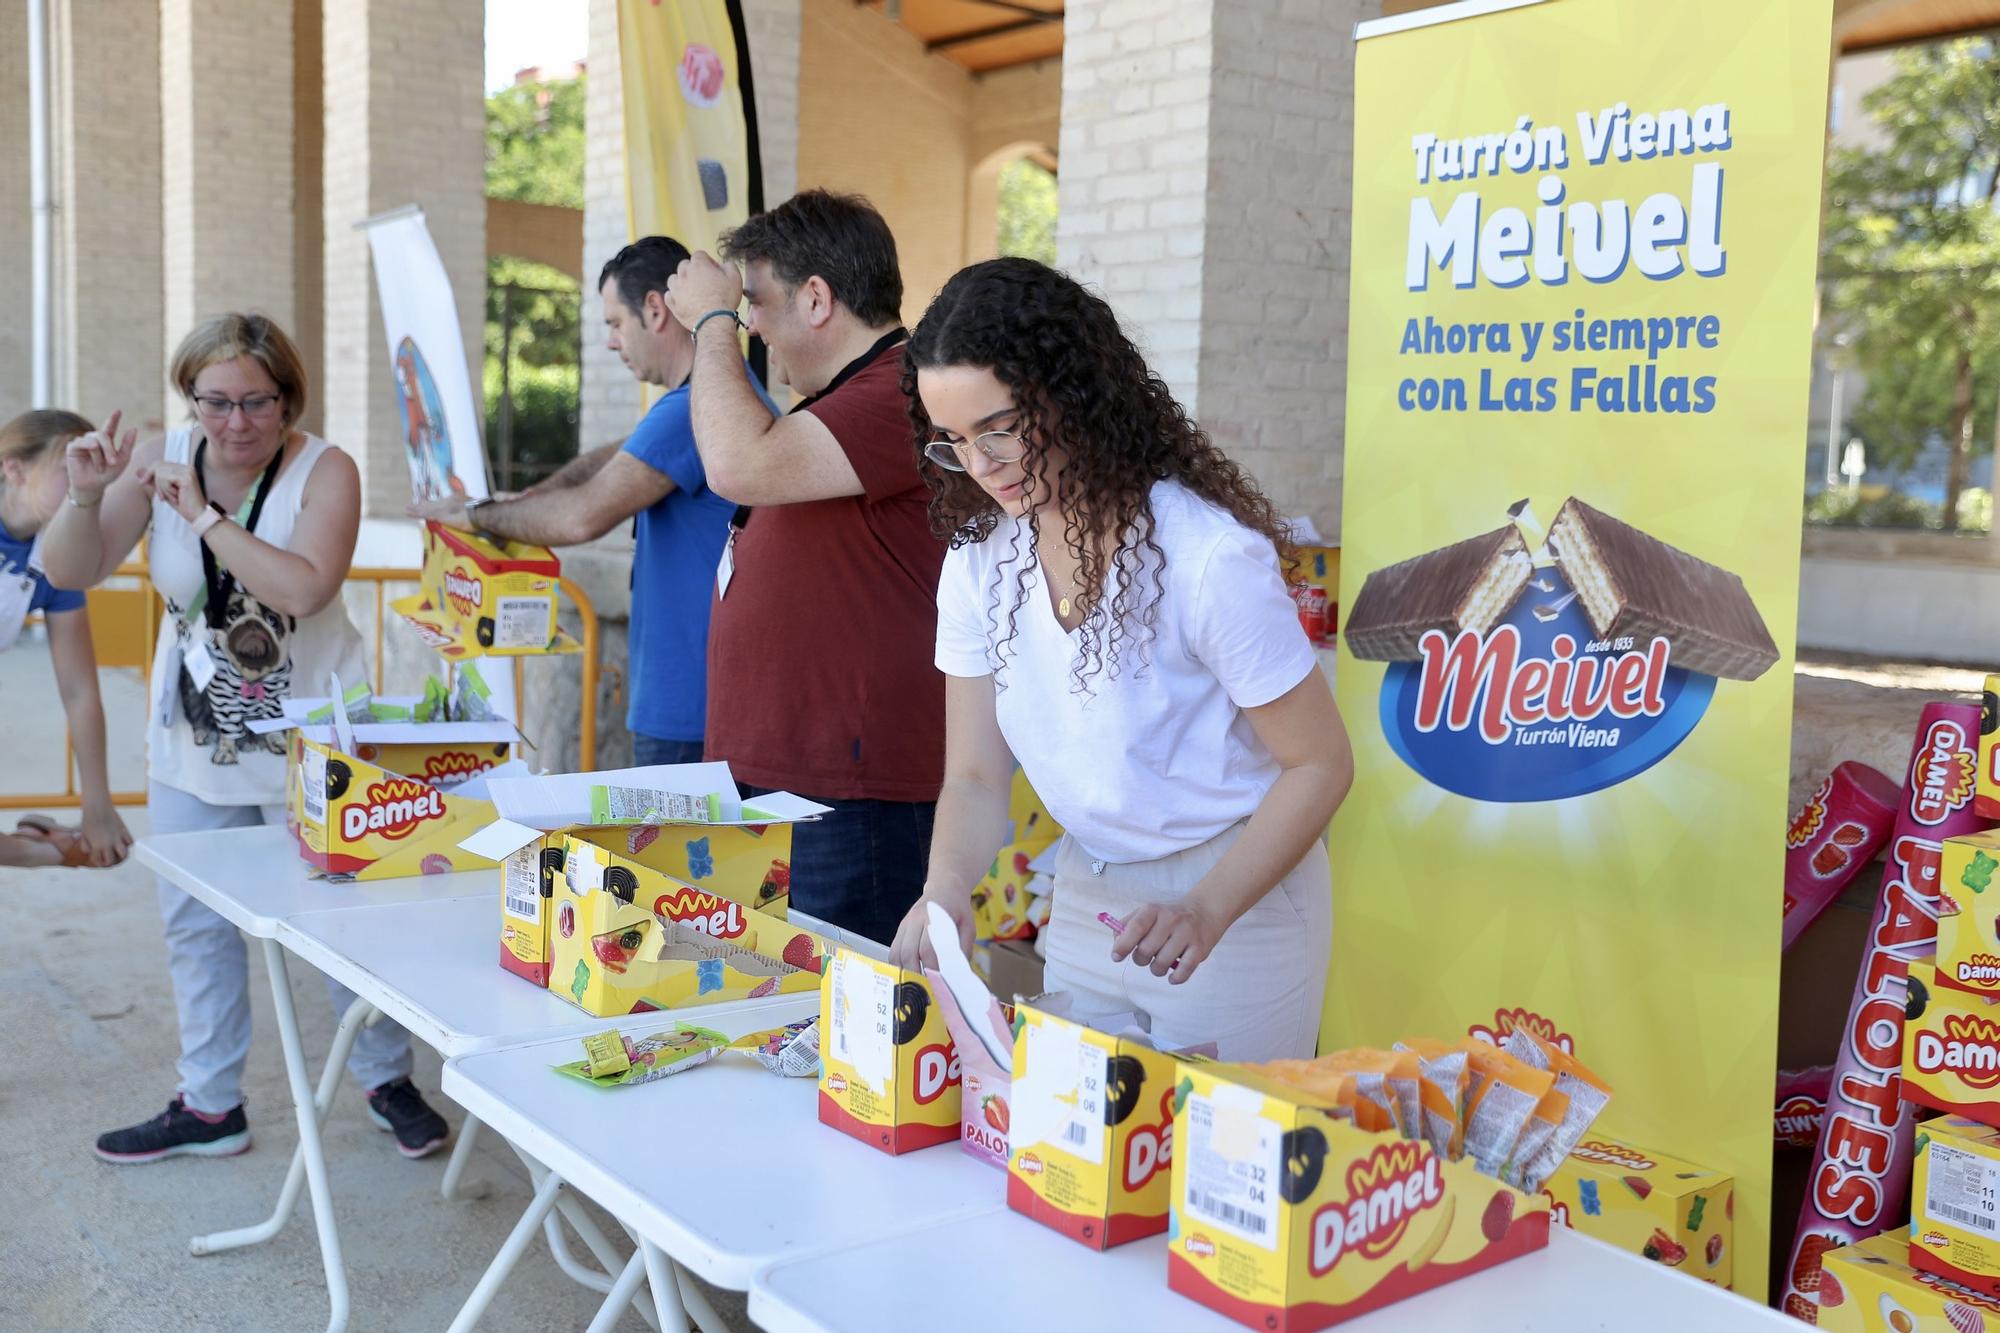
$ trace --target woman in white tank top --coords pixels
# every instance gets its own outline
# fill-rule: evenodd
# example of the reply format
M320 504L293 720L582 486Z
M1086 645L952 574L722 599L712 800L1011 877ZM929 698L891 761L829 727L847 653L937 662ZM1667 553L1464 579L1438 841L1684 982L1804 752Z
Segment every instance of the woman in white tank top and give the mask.
M340 600L360 524L359 470L342 451L294 427L307 406L307 379L298 351L282 330L264 316L233 314L211 320L188 335L175 355L171 379L191 409L191 423L137 444L114 412L105 429L68 445L69 497L44 536L44 567L57 587L86 588L110 576L148 530L151 579L167 604L153 666L148 709L149 821L152 836L283 821L286 746L247 729L253 720L279 716L286 696L324 694L330 671L351 682L367 679L365 649ZM98 1138L97 1154L113 1163L149 1162L171 1155L232 1156L251 1145L240 1092L251 1027L243 938L225 919L163 879L158 889L182 1038L179 1091L162 1115ZM405 1156L422 1156L443 1144L448 1128L411 1087L408 1034L390 1023L363 1029L349 1062L379 1126L394 1130ZM354 996L328 980L336 1014L344 1013Z

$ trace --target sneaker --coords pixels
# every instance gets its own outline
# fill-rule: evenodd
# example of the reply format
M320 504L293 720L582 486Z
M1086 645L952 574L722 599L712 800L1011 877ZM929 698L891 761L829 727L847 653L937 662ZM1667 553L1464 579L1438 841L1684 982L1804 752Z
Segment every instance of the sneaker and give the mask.
M232 1156L247 1151L252 1145L244 1110L240 1104L222 1116L209 1116L186 1107L181 1096L176 1096L161 1115L139 1124L102 1135L96 1140L95 1153L103 1160L117 1164L144 1164L177 1155L216 1157Z
M367 1096L369 1117L378 1128L395 1134L400 1152L407 1158L416 1159L432 1153L444 1144L449 1136L449 1127L443 1117L425 1103L418 1091L408 1078L399 1078L370 1091Z

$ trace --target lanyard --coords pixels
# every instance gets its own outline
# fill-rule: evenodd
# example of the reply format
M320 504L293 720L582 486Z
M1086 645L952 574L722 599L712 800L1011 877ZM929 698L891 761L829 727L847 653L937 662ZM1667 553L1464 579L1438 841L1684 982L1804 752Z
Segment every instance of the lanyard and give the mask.
M800 400L786 415L791 415L803 411L832 394L868 366L887 349L906 339L908 335L903 327L897 326L885 333L861 355L845 365L823 389ZM732 519L732 532L739 532L746 527L752 512L750 506L739 506Z
M208 544L198 538L203 563L204 585L199 602L188 609L190 620L198 609L202 613L211 629L222 630L229 597L235 586L234 576L220 566ZM253 533L270 490L283 461L285 451L282 444L264 471L254 493L238 511L237 519L245 528ZM204 437L197 446L194 456L194 469L205 496L208 492L203 463L208 440Z

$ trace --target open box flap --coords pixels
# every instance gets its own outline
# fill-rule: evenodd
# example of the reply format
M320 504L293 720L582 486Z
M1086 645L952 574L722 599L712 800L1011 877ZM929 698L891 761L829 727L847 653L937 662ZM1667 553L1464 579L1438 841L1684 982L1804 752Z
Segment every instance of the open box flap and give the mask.
M726 762L662 765L585 773L496 780L491 785L492 800L503 819L541 831L593 824L591 789L598 786L642 787L688 796L719 795L723 818L708 823L725 826L783 823L821 816L832 809L784 792L756 796L746 803L740 796Z

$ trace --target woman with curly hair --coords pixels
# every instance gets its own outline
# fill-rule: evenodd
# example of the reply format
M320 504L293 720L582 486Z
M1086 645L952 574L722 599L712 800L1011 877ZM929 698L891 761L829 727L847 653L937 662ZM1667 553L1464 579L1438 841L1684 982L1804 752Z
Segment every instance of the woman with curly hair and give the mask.
M1162 1050L1213 1042L1231 1061L1309 1056L1315 1047L1331 933L1330 873L1320 836L1351 782L1352 757L1344 726L1279 572L1287 538L1272 504L1188 417L1120 328L1110 306L1069 278L1030 260L998 259L963 269L938 294L907 346L904 381L932 492L932 527L951 545L940 582L936 664L947 676L946 771L923 898L901 924L893 950L899 962L930 961L925 905L938 902L972 945L971 891L1002 843L1014 759L1067 833L1059 848L1047 958L1048 989L1071 992L1085 1023L1137 1012Z

